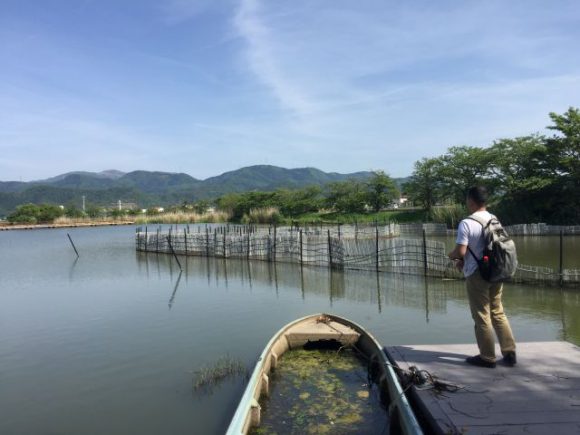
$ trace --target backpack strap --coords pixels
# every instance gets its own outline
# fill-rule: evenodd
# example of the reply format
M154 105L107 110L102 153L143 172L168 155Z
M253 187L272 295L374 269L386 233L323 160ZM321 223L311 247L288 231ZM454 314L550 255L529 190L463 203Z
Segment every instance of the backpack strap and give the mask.
M494 218L492 214L492 216L489 220L485 220L485 219L475 215L476 214L473 214L469 216L465 219L470 219L477 222L482 226L482 230L485 230L489 225ZM479 261L473 252L468 245L467 247L469 251L473 257L476 261L477 262ZM482 231L482 235L483 237L483 233Z
M482 227L484 229L488 226L495 217L492 214L492 217L488 220L486 220L483 218L474 214L472 214L465 219L468 219L473 220L479 223Z

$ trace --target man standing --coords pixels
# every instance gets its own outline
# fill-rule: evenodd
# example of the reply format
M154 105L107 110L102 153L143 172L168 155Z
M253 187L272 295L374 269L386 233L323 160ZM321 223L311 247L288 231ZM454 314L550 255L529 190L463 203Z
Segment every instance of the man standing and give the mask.
M504 312L501 298L503 286L501 282L495 283L484 280L481 276L476 258L482 259L484 247L483 226L477 220L486 222L495 217L487 211L486 206L488 196L486 188L481 186L469 188L467 195L466 204L471 216L461 221L459 225L455 249L449 253L449 258L455 261L458 268L464 272L471 313L475 324L475 334L480 354L475 356L466 358L466 362L473 365L490 368L494 368L496 364L494 331L498 338L504 363L510 366L516 365L515 341L507 318Z

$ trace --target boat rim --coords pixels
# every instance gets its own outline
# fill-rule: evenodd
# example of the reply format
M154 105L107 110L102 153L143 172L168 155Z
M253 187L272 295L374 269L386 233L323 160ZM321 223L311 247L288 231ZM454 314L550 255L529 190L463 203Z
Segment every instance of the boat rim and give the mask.
M254 392L257 387L261 371L261 367L273 346L283 334L287 330L296 325L309 319L325 316L337 321L353 327L358 333L363 333L369 337L378 351L378 356L380 363L386 365L386 370L389 374L389 393L396 397L391 397L391 406L398 402L399 413L401 418L400 423L405 434L423 434L421 428L397 376L382 347L375 337L365 329L358 324L350 320L337 315L326 313L315 313L295 320L285 325L275 333L264 348L257 360L251 376L248 382L227 430L226 435L237 435L241 434L247 417L251 411L254 400ZM392 386L395 391L390 391ZM390 409L386 410L390 413Z

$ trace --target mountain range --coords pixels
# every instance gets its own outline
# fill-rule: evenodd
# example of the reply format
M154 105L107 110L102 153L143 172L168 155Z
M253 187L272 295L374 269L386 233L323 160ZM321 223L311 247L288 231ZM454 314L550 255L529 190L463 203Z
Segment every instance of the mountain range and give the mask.
M46 179L28 182L0 181L0 216L8 214L20 204L33 203L75 204L79 208L84 194L88 203L98 205L109 205L119 200L135 203L142 207L157 205L165 206L185 202L193 202L200 199L213 199L227 193L250 191L269 191L281 188L300 188L311 185L322 186L331 182L342 181L351 178L363 180L371 176L369 171L346 174L324 172L315 168L303 168L289 169L267 165L257 165L242 168L203 180L197 179L187 174L139 170L126 173L116 170L108 170L100 172L86 172L80 171L70 172ZM394 179L399 185L408 179Z

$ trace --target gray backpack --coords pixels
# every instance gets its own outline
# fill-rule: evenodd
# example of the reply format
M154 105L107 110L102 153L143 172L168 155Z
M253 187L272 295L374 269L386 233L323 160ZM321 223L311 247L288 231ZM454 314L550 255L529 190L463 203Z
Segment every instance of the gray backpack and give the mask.
M481 276L485 280L491 282L500 282L508 280L515 275L517 267L517 256L515 244L504 229L498 219L494 217L487 221L475 215L470 215L468 218L481 224L483 229L482 237L484 238L485 242L482 258L477 258L468 245L468 249L477 262Z

